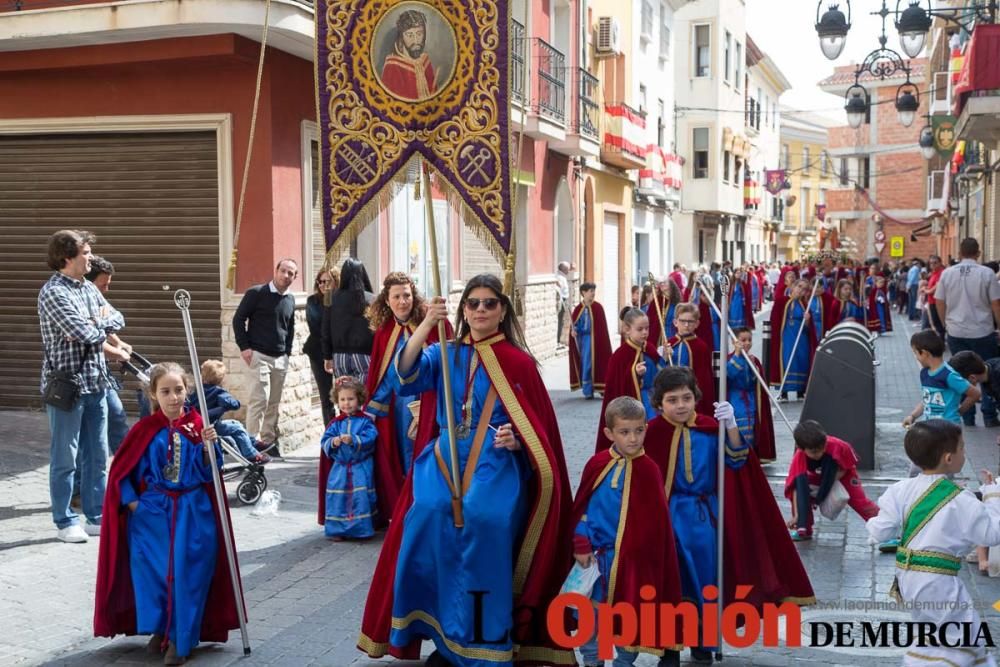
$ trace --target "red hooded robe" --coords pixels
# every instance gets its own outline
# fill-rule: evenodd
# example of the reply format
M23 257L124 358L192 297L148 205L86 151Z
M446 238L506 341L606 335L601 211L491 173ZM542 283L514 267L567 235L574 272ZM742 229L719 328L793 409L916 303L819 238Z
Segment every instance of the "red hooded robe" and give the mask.
M620 396L629 396L641 401L641 379L635 374L635 368L643 359L644 354L656 360L661 359L652 341L652 337L647 338L645 349L640 350L627 339L623 337L622 345L610 356L605 374L606 383L597 431L596 452L608 449L612 443L603 433L607 405L614 399ZM647 367L646 372L655 372L655 369Z
M502 337L495 342L478 348L483 364L517 435L522 443L533 471L529 518L524 537L515 556L514 590L515 628L526 627L540 633L539 642L522 642L514 663L520 666L576 665L573 651L556 647L546 631L544 612L558 593L572 565L572 527L569 523L572 495L557 422L548 392L531 357ZM406 646L389 645L397 557L402 540L406 515L413 503L412 474L407 476L380 554L366 602L358 648L374 659L388 654L397 658L415 660L419 657L419 642Z
M755 453L751 447L746 461L740 469L725 468L724 529L724 601L734 600L736 586L753 585L752 591L745 600L760 610L765 603L787 601L801 605L814 604L816 600L810 581L796 549L790 538L785 522ZM681 439L674 424L661 416L650 421L645 440L646 452L659 466L669 502ZM687 426L694 430L716 435L719 424L715 419L697 414Z
M886 332L893 331L892 323L891 306L885 287L879 288L873 286L868 289L867 306L866 317L867 315L867 327L870 331L877 332L881 330L881 321L878 313L876 299L878 294L881 294L884 301L883 306L886 316Z
M771 313L771 354L769 362L768 379L771 384L776 387L782 383L785 368L781 354L782 346L782 336L785 320L785 312L791 301L787 296L776 296ZM810 362L814 356L817 343L815 331L811 318L806 324L798 345L803 346L808 346ZM800 304L805 308L805 301L800 299Z
M133 470L158 432L170 425L167 417L159 410L133 425L112 460L103 507L102 531L99 548L94 618L94 635L112 638L118 634L136 635L136 606L129 560L130 556L127 537L128 508L121 505L120 484ZM215 569L206 601L200 636L201 642L227 642L229 631L239 628L236 600L233 593L221 522L224 517L233 535L228 502L221 508L217 505L213 485L207 482L205 489L214 506L218 547ZM201 442L202 420L197 411L189 410L177 421L177 428L185 428L185 434L195 445ZM239 590L240 604L244 604L243 590ZM235 544L230 543L235 559L236 553Z
M672 337L668 342L672 348L685 344L690 347L690 357L693 371L698 387L701 391L702 396L695 409L702 414L714 414L714 405L717 390L713 367L713 353L711 345L699 334L683 339L679 336ZM712 341L712 334L710 330L707 341Z
M591 304L592 321L591 344L591 367L593 375L593 386L596 391L605 391L605 377L608 361L612 354L612 350L607 322L603 307L596 301ZM579 350L574 337L569 336L569 356L570 386L571 390L579 389L581 385L581 372L582 364ZM572 312L571 326L577 321L584 306L580 302Z

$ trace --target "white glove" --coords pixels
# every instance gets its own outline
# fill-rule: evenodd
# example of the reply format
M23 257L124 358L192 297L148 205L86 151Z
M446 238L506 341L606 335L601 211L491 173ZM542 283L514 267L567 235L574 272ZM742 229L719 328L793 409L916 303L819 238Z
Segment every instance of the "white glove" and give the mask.
M728 401L722 401L714 403L715 409L714 416L726 429L735 428L738 426L735 418L735 414L733 406Z

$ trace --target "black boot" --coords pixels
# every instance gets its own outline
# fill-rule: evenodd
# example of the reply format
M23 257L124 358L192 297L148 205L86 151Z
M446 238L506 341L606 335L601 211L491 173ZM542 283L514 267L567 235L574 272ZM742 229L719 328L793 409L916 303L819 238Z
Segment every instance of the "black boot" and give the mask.
M712 663L713 659L712 651L701 647L691 647L690 651L692 660L697 663L708 664Z
M425 663L425 667L454 667L439 651L435 650L428 658Z
M680 651L666 650L664 656L659 659L657 667L680 667Z

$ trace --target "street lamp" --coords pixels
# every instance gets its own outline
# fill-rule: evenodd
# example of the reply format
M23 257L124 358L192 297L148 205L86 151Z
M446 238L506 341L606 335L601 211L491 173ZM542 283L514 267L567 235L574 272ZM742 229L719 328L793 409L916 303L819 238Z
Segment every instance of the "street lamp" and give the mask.
M896 14L898 18L894 24L899 34L900 43L904 53L911 58L917 57L923 49L926 41L927 34L933 23L933 19L921 5L920 0L910 0L910 5L901 13L899 12L900 0L897 0Z
M820 44L823 54L830 60L836 60L844 50L847 34L851 26L850 19L850 2L847 0L848 13L847 17L839 9L839 4L831 4L821 19L819 13L823 4L821 0L817 6L817 20L815 28L820 39Z
M847 101L845 108L848 122L851 127L855 129L859 128L864 122L868 112L869 107L868 102L868 94L865 88L857 83L856 83L848 89L846 96Z
M923 157L927 160L931 160L936 153L935 140L934 134L932 126L928 123L921 131L919 139L919 144Z
M915 119L916 113L919 109L919 92L908 79L907 82L900 86L897 91L895 103L900 123L905 127L911 127Z

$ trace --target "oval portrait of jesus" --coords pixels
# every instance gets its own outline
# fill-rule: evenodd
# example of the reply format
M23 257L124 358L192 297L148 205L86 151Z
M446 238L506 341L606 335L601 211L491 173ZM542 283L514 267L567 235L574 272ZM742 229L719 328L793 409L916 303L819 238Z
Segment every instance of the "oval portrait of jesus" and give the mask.
M454 75L456 56L455 34L451 26L438 10L425 2L401 2L382 17L375 30L371 52L373 70L383 88L396 98L407 101L419 102L431 99L446 87Z

